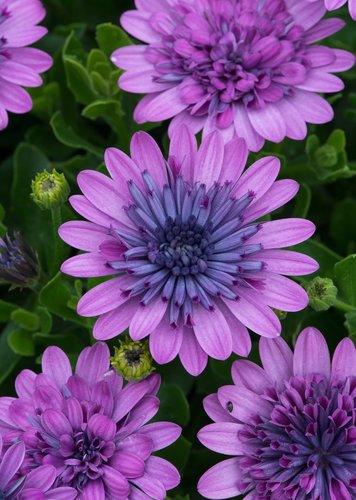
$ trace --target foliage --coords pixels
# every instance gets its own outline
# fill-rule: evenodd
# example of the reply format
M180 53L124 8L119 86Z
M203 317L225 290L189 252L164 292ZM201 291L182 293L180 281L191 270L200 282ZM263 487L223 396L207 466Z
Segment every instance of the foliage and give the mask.
M63 221L74 218L68 203L61 207L54 218L50 211L41 211L30 198L31 182L40 171L55 169L66 176L73 194L77 193L76 176L83 168L103 170L103 154L106 147L113 146L128 151L130 137L139 127L132 121L133 110L138 99L119 90L117 82L120 73L109 60L114 48L133 43L117 25L120 12L132 8L131 2L108 0L99 3L95 0L46 0L48 35L37 45L54 56L54 66L45 77L44 86L31 91L34 101L33 113L23 116L12 115L9 128L0 135L0 145L2 152L0 194L0 236L18 229L38 255L42 271L40 279L31 289L11 290L5 285L0 285L0 395L11 395L14 391L14 378L23 367L38 370L41 354L48 345L57 345L64 349L74 364L81 349L93 342L91 331L93 321L77 316L76 305L83 291L99 283L99 279L84 281L74 280L58 272L60 264L73 251L60 241L57 234L59 219ZM299 279L303 285L317 276L332 279L339 292L334 305L325 312L316 312L310 307L300 313L288 314L283 321L283 337L292 343L303 327L310 325L320 327L332 350L341 338L348 335L356 342L356 141L356 69L342 76L347 86L341 96L331 98L335 112L334 122L324 126L310 126L307 141L288 141L278 145L267 144L259 155L276 154L283 162L282 178L295 178L301 185L297 198L274 217L308 217L317 225L317 233L313 239L299 246L299 250L317 259L321 269L313 275ZM197 499L196 484L201 473L221 458L202 447L196 439L196 431L208 422L202 406L202 398L230 381L231 359L226 362L211 361L205 372L198 379L188 376L178 361L155 369L163 376L159 420L171 420L184 426L183 436L163 454L180 468L183 478L181 486L169 496L176 499ZM350 21L345 7L342 13L349 23L343 32L331 41L334 46L356 51L355 25ZM145 125L163 147L167 147L167 124ZM256 337L250 359L257 360ZM250 161L255 160L257 155L251 155Z

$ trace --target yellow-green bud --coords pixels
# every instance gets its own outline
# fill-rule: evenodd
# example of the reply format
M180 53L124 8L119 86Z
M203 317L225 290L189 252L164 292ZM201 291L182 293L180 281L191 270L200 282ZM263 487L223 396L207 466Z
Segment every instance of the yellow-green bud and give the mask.
M318 167L324 168L328 169L334 167L338 162L338 153L336 149L333 145L329 144L325 144L316 150L314 155L315 161Z
M56 208L60 206L66 202L70 191L69 186L63 173L59 173L54 169L51 173L46 170L37 174L31 185L32 189L31 196L34 202L38 205L40 209L44 210Z
M111 364L116 371L126 380L131 381L135 380L137 381L147 377L151 373L156 369L152 365L153 360L149 350L147 342L135 342L125 338L125 340L120 342L119 348L114 347L115 353L111 360Z
M307 285L306 290L308 294L309 298L309 305L316 311L326 311L335 303L338 291L331 279L327 278L316 277Z
M273 309L273 311L280 320L284 320L287 316L287 312L277 309Z

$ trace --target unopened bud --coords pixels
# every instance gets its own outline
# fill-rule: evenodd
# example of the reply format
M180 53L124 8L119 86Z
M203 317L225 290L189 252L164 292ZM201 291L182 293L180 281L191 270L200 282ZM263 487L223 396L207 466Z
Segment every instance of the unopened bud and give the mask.
M316 277L307 285L306 290L308 294L309 298L309 305L316 311L326 311L335 303L338 291L331 279L327 278Z
M45 171L41 173L37 174L31 185L32 189L31 196L34 202L38 205L40 209L45 210L56 208L60 206L66 202L70 191L67 181L63 173L58 173L55 169L51 172Z
M113 358L111 356L111 363L113 367L124 379L129 381L136 380L140 380L147 377L155 369L152 365L153 360L149 350L147 342L135 342L128 339L120 342L119 348L114 347L115 351Z

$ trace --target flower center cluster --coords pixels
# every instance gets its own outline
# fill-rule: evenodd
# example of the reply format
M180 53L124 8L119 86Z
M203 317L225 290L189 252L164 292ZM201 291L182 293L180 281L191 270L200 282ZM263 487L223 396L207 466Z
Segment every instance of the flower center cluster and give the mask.
M333 479L339 479L347 486L356 476L356 424L355 420L356 400L356 377L350 377L344 383L334 384L322 376L314 375L307 378L293 377L278 394L274 388L268 389L263 397L273 403L273 409L270 418L256 416L254 424L246 424L239 436L246 449L245 455L241 458L240 465L245 475L243 486L248 490L252 483L259 498L271 498L272 494L281 495L285 498L329 498L329 491L324 489Z
M304 59L303 28L295 24L283 0L277 2L273 0L224 0L217 2L210 0L208 9L201 12L194 2L175 6L170 13L171 23L176 26L168 35L160 25L160 19L153 17L151 21L153 27L162 34L161 46L151 46L147 53L156 70L155 80L162 83L181 82L181 96L185 103L190 105L190 113L196 115L203 115L207 113L214 116L231 109L231 104L241 100L244 104L257 108L262 108L269 102L277 101L290 92L293 84L300 83L305 80L306 64ZM231 121L232 117L225 113L224 121Z
M97 479L102 475L101 466L104 463L112 456L115 446L113 443L108 443L97 437L93 437L90 439L87 433L83 431L77 433L73 436L74 444L74 449L73 458L68 459L65 463L70 466L62 476L63 482L71 486L75 486L80 491L85 485L88 479L93 480Z
M207 309L214 309L214 297L224 297L234 300L238 299L237 287L247 285L245 281L251 272L262 269L263 263L257 260L252 260L248 258L262 249L260 244L246 244L249 238L257 233L260 228L259 224L244 225L243 214L254 198L254 194L250 192L240 198L234 198L234 187L231 183L215 184L208 190L204 184L192 184L185 182L180 175L159 190L149 172L143 172L142 176L144 188L138 186L131 180L128 185L134 202L125 210L135 227L135 233L118 230L114 232L128 248L124 255L125 260L107 263L115 270L124 271L138 278L123 291L132 297L139 296L142 304L146 305L158 296L164 301L169 302L170 323L173 327L183 323L190 327L193 303L199 303Z
M191 215L185 224L182 222L182 218L179 214L174 221L171 217L167 217L166 222L163 229L158 229L157 233L158 239L162 241L158 248L152 249L149 254L149 258L151 262L164 266L171 270L172 274L176 276L186 276L190 274L196 275L207 270L207 261L213 250L213 247L209 245L210 233L208 227L204 227L198 224L195 216Z

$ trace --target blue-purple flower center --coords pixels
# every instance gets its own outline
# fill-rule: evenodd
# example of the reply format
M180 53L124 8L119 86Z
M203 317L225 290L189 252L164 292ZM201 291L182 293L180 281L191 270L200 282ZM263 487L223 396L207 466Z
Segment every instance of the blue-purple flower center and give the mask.
M271 495L283 495L283 498L330 499L329 486L332 480L339 480L351 488L356 487L356 424L355 420L356 404L356 377L351 377L342 383L332 383L323 376L314 375L307 378L293 377L280 392L272 387L265 391L264 398L272 402L274 406L269 419L256 415L254 421L245 425L239 436L245 447L245 452L239 463L244 475L241 486L248 491L252 486L258 498L272 498Z
M228 125L233 119L231 104L241 100L246 105L261 109L269 102L276 102L292 91L293 85L304 81L307 64L304 55L303 28L295 23L283 0L276 2L272 0L222 0L218 2L211 1L209 9L202 13L192 4L183 4L172 7L170 14L175 29L167 35L160 27L161 18L152 16L151 25L163 36L160 45L150 45L146 55L156 68L155 82L164 83L176 83L180 85L182 100L188 104L192 115L214 115L225 114L219 118Z
M16 240L11 240L8 236L5 241L0 238L0 269L11 269L14 265L19 264L25 264L25 261L17 244Z
M191 327L191 316L194 303L199 303L207 309L214 309L214 298L222 297L234 300L238 299L238 286L249 286L246 281L250 274L263 268L261 260L250 258L261 250L261 245L255 243L248 245L248 240L260 230L260 224L244 224L244 213L254 199L254 194L250 192L239 198L234 197L234 185L228 182L222 185L216 183L209 189L203 184L189 184L179 174L176 179L170 174L170 182L161 189L157 187L151 175L146 171L142 173L143 185L138 187L132 180L128 184L133 203L125 210L135 227L135 232L118 230L113 231L128 248L124 255L124 260L107 262L113 269L126 272L137 279L123 291L133 297L139 296L142 304L146 305L158 297L169 303L170 322L174 327L183 324Z

